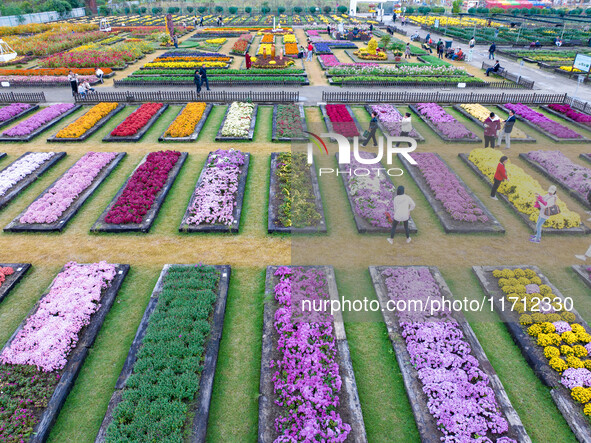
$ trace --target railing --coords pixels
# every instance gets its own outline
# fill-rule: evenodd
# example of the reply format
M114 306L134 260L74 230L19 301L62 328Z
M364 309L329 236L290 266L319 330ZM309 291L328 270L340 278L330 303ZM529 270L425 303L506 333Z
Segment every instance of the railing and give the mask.
M25 103L35 103L46 102L44 92L20 93L16 92L8 92L6 93L0 93L0 103L16 103L20 102Z
M463 93L457 92L425 92L391 91L323 91L322 98L322 102L333 103L420 103L426 102L445 103L476 103L489 104L510 103L541 104L564 103L567 98L567 94L550 94L510 92L494 93L470 92Z
M199 94L194 91L157 91L153 92L149 91L122 91L120 92L93 92L87 93L85 97L76 96L76 103L120 102L160 102L185 103L194 101L211 102L222 102L245 101L264 103L291 102L299 102L299 91L203 91Z
M591 113L591 105L590 103L567 96L563 102L571 106L572 108L582 112L589 113Z

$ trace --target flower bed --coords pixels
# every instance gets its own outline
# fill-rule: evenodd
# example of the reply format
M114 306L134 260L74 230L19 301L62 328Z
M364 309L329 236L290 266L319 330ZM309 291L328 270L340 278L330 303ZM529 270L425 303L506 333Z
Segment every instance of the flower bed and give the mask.
M66 155L64 152L54 153L56 152L27 152L5 168L0 173L0 209L7 204L23 190L27 187L62 158Z
M320 54L332 54L332 47L340 49L350 48L354 49L358 49L356 45L352 42L346 41L337 41L335 40L331 41L327 41L324 40L320 41L313 42L315 53Z
M399 158L421 191L425 196L441 223L446 233L452 232L457 233L489 232L501 233L505 232L501 225L493 215L488 211L484 205L460 178L438 154L413 152L412 156L418 165L410 165L404 157L399 156Z
M20 281L31 267L31 264L25 263L2 263L0 266L0 302L6 298L12 290Z
M168 107L168 104L158 103L145 103L140 106L122 122L108 135L103 138L102 142L135 142L139 141Z
M381 130L384 134L396 137L401 135L400 134L401 123L403 116L393 104L379 104L377 105L366 105L366 109L368 113L377 112L378 114L378 123ZM410 132L409 136L420 142L425 140L423 136L413 127L412 131Z
M552 398L579 441L589 441L591 437L591 425L589 418L591 411L587 390L591 384L591 360L588 355L591 345L591 329L572 306L565 307L565 298L536 267L481 267L472 267L487 297L492 299L494 307L501 319L507 326L515 342L536 374L544 384L552 389ZM542 301L546 296L548 301Z
M83 115L73 122L59 131L47 140L49 142L84 141L97 131L112 117L122 110L126 106L122 104L106 102L107 103L100 103L94 106Z
M8 81L12 86L27 87L60 87L71 86L67 76L0 76L0 82ZM92 85L97 84L98 80L97 76L92 75L90 76L79 76L78 79L81 82L88 82Z
M504 442L530 441L524 428L499 380L469 324L462 313L443 309L430 312L427 306L429 299L444 299L452 302L454 298L437 268L417 267L370 267L370 272L397 359L416 420L420 424L419 429L421 440L426 441L436 440L465 442L478 440ZM385 308L393 302L399 306L411 300L422 301L424 308L392 311Z
M0 141L8 141L27 142L31 140L42 132L51 127L68 115L78 110L81 106L70 103L59 104L51 105L34 114L16 125L4 131L0 137Z
M591 207L591 203L587 200L587 195L591 188L591 169L577 164L573 162L560 151L549 151L539 150L526 153L521 153L519 156L544 175L554 182L559 184L565 188L571 196L587 207Z
M489 116L491 111L487 108L479 104L471 103L473 104L465 104L455 105L452 107L484 129L483 123ZM537 142L534 138L528 135L518 128L514 126L511 133L511 142Z
M256 124L256 120L258 105L246 102L233 102L227 109L227 110L215 140L219 141L252 140L254 136L254 129Z
M132 345L96 440L98 442L140 439L144 441L161 440L165 434L167 439L182 440L189 433L198 441L204 441L206 432L209 408L224 318L230 272L230 266L176 265L165 265L145 312ZM165 377L170 383L157 385L152 382L154 378ZM187 419L195 407L195 417L190 426ZM182 392L175 388L180 384L184 386ZM159 407L153 402L156 397ZM168 321L174 316L175 322ZM146 421L147 414L152 418Z
M394 212L393 200L396 195L396 189L390 178L380 164L369 167L358 162L355 158L351 158L350 164L339 164L341 175L354 218L358 233L390 233L391 224L388 220L387 212L391 216ZM417 233L417 228L411 216L409 223L410 233ZM373 154L367 152L359 151L360 156L365 159L374 158ZM403 227L400 222L396 232L403 232ZM363 175L355 175L351 170L359 170ZM382 168L379 172L377 168ZM366 175L366 170L370 171Z
M539 213L539 209L535 208L536 193L540 195L545 195L546 191L537 181L518 166L508 162L506 168L509 181L503 181L498 190L498 195L514 209L530 228L534 229ZM499 153L495 150L483 148L478 148L471 151L469 156L460 153L460 158L471 167L484 182L491 184L500 158ZM582 224L580 215L568 209L565 203L559 198L557 204L562 212L548 218L544 225L543 231L550 233L588 232L588 228Z
M588 140L573 130L561 124L550 119L544 115L531 109L527 106L519 103L515 104L508 103L503 106L499 107L505 111L513 110L519 120L538 130L556 142L567 141L575 141L580 142Z
M183 107L175 119L165 131L159 139L159 141L174 141L183 142L196 141L214 105L201 102L189 103Z
M301 153L283 152L285 153L272 153L271 158L271 176L269 192L268 225L268 232L326 232L326 226L323 207L319 189L318 181L314 164L310 165L307 162L307 154Z
M230 50L230 54L245 55L248 50L250 46L251 38L247 39L241 37L235 42ZM246 34L250 37L253 37L249 34Z
M93 152L88 152L40 195L20 214L8 225L3 230L11 232L27 231L31 232L40 231L61 231L89 197L116 166L126 153L103 152L99 153Z
M465 69L451 66L433 66L422 64L414 64L402 65L390 67L391 66L370 65L364 66L360 64L350 65L342 64L344 65L336 65L329 68L327 74L331 76L377 76L400 77L425 76L428 77L466 77L467 73ZM331 56L322 56L326 58Z
M69 72L71 71L81 76L93 76L95 73L95 69L65 68L48 68L44 69L40 68L41 69L0 69L0 76L20 76L24 77L33 76L68 76ZM105 75L111 74L112 70L109 68L102 68Z
M262 44L273 44L275 40L275 38L273 34L267 33L262 36L261 41Z
M465 83L470 87L488 87L487 83L480 79L472 76L454 77L432 77L410 76L406 77L372 76L358 75L360 76L348 76L344 77L334 76L329 79L329 84L333 85L346 84L356 85L357 84L365 84L382 86L392 86L401 85L426 87L435 86L451 86L455 87L459 83Z
M37 109L38 109L38 105L32 105L24 103L14 103L7 106L0 108L0 127L5 126L27 114Z
M328 132L340 134L348 138L359 137L360 133L360 126L355 117L351 109L348 105L342 105L328 104L326 105L321 105L321 110Z
M471 143L481 142L480 138L452 116L445 111L442 107L435 103L419 103L408 106L442 139L447 142L462 142Z
M572 108L567 104L551 104L547 106L543 106L542 108L553 114L561 117L577 125L586 129L591 129L591 115L579 112Z
M83 265L70 261L56 277L50 287L4 347L0 356L0 378L10 385L10 389L4 389L0 395L4 409L0 422L0 438L9 441L24 441L32 438L45 441L54 422L74 383L90 347L93 343L127 273L129 265L114 265L103 262Z
M167 195L186 159L188 154L175 151L160 151L147 154L115 196L110 204L92 227L90 232L149 232Z
M246 75L247 71L243 71L243 74L237 75L218 75L208 76L209 84L223 86L260 85L287 85L300 86L309 84L307 77L303 76L287 75L266 75L262 76L258 74L254 75ZM115 82L115 87L122 85L130 86L151 87L159 85L164 85L168 86L177 85L194 85L193 77L183 76L138 76L134 75Z
M308 139L305 133L307 129L303 105L289 104L279 104L274 105L273 120L272 141L305 141Z
M78 32L53 30L29 36L18 36L4 37L4 39L18 54L26 54L31 53L36 56L45 56L65 51L78 46L104 38L104 34L100 31Z
M333 299L339 296L334 289L334 272L331 267L267 267L266 293L269 297L264 306L263 349L261 368L261 407L259 411L259 435L262 441L304 441L311 435L325 441L366 441L365 429L358 401L357 389L350 359L346 335L339 316L334 318L325 312L316 314L313 322L292 322L292 312L300 306L294 299L309 298L319 301ZM307 408L292 408L291 404L307 404Z
M227 150L218 150L210 153L202 170L179 229L180 232L239 232L239 227L250 156L239 151L231 149Z

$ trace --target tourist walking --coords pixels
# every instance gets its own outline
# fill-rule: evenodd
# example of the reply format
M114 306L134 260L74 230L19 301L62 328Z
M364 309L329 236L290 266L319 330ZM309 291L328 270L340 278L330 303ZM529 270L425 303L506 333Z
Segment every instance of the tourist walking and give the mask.
M505 165L508 160L508 156L502 156L497 167L493 180L493 184L490 196L492 199L497 200L496 193L502 181L508 180L508 178Z
M534 235L530 236L529 242L540 243L541 239L542 228L547 219L552 216L560 213L560 209L557 205L556 186L552 185L548 188L547 194L543 197L536 193L536 202L533 207L540 209Z
M312 61L313 59L313 46L311 42L312 41L308 41L308 52L306 61Z
M202 27L203 27L203 17L200 18L199 26Z
M488 53L489 51L489 59L495 59L495 56L494 56L496 49L496 45L493 41L489 48Z
M199 70L199 72L201 79L201 87L205 82L206 88L208 91L210 90L208 82L207 73L206 68L203 66L201 66Z
M103 77L104 79L104 72L98 67L96 67L95 72L95 76L97 77L101 84L105 83L104 82Z
M201 91L201 77L198 69L196 69L194 73L193 80L194 83L196 87L196 91L199 95Z
M72 95L75 96L78 92L78 75L74 73L70 70L68 75L68 79L71 85L72 91Z
M437 44L437 53L439 58L442 59L443 57L444 49L444 45L440 38Z
M500 121L492 111L489 116L484 122L484 147L486 148L490 145L491 148L495 148L495 141L497 137L497 134L501 126Z
M504 137L506 145L504 149L510 149L510 136L516 121L515 112L512 110L509 111L509 116L504 122L503 129L499 133L498 145L501 146Z
M249 56L248 51L245 55L245 62L246 68L248 71L251 67L251 63L252 65L250 54Z
M392 20L394 24L396 22L397 14L394 12L392 16ZM590 45L591 47L591 44Z
M393 199L394 207L394 211L391 231L387 241L392 245L396 229L398 224L402 222L404 226L406 237L406 242L410 243L411 239L410 236L409 221L411 212L416 207L415 203L410 196L406 195L404 186L398 186L397 191L397 196Z
M369 130L364 133L365 139L365 140L362 145L365 147L368 143L370 139L370 137L373 141L373 146L376 147L378 146L375 134L378 127L378 123L377 112L373 111L371 115L372 117L369 124Z
M173 43L176 49L178 49L178 39L177 35L174 35L173 38Z
M406 46L404 54L404 58L406 59L410 59L411 55L411 52L410 43L407 43Z

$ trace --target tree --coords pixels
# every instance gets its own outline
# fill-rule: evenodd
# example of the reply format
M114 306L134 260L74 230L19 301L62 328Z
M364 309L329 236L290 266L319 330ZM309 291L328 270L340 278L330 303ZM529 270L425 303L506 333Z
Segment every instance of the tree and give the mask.
M406 7L405 15L406 14L408 15L414 13L415 9L414 7L410 6Z
M199 13L202 14L206 12L207 11L207 7L203 6L199 6L198 9Z
M224 8L221 6L217 6L216 5L215 10L218 14L221 14L223 12Z
M313 6L309 7L309 10L311 14L315 14L316 12L317 7Z
M470 14L475 14L477 11L475 7L470 7L472 8L469 8L467 12ZM452 10L453 12L453 9Z
M145 14L147 12L147 8L145 6L141 6L143 7L140 7L140 12L141 14Z
M234 15L238 12L238 8L234 6L230 7L229 6L228 10L230 14Z
M109 9L107 6L103 5L102 5L98 7L98 11L100 15L105 16L107 16L109 13Z
M331 7L327 5L328 6L324 6L323 11L327 14L329 14L330 13L332 8Z
M194 11L194 7L190 6L189 7L188 5L187 10L189 13L190 14Z
M586 10L585 8L585 14L587 15L591 15L591 8L587 8Z
M294 7L293 9L296 14L300 14L302 11L303 10L302 7L298 6Z
M252 7L245 7L245 13L250 14L251 14L252 10Z
M422 14L427 15L431 10L431 8L426 6L422 6L418 7L418 12Z
M270 10L269 6L262 6L261 9L262 14L267 14L271 11Z
M151 10L152 12L152 14L157 15L160 11L161 8L157 7L153 7Z
M341 14L345 14L347 11L347 7L343 5L339 5L341 6L338 6L337 11Z
M125 14L129 15L131 11L129 7L127 6L123 8L125 9L124 10Z
M454 0L452 4L452 13L457 14L461 12L462 1L460 0Z
M284 6L281 6L277 8L278 14L280 14L280 15L285 13L286 9Z

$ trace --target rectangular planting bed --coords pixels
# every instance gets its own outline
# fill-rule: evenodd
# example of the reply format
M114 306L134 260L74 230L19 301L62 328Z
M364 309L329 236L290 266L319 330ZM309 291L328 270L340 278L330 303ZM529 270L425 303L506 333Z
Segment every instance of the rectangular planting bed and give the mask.
M356 118L353 111L349 105L337 104L334 105L331 104L327 105L320 105L321 113L327 128L327 132L332 133L336 133L344 136L351 141L356 136L360 138L360 145L363 140L361 140L364 129ZM334 112L340 113L339 114L344 121L338 122L332 122L328 114L327 106L334 107ZM332 137L331 141L336 141ZM349 116L347 117L346 112Z
M197 140L202 129L206 122L213 107L213 104L206 104L202 114L198 121L197 121L193 130L190 134L186 135L173 136L169 133L175 129L177 125L184 126L184 121L191 119L191 115L195 112L190 106L195 105L200 105L200 103L187 103L180 111L175 119L157 140L160 142L192 142ZM188 114L186 117L182 114L185 112ZM181 123L180 119L184 119Z
M454 105L453 108L467 118L476 124L484 130L484 126L483 122L468 112L459 105ZM515 133L517 128L513 128L511 135L511 143L515 142L516 143L535 143L536 139L530 136L529 134L523 133L524 137L523 138L519 137L515 137ZM487 107L487 111L491 112ZM496 140L495 143L496 146Z
M400 124L398 124L398 120L395 122L390 120L388 125L384 119L387 118L391 119L400 117L400 122L403 116L393 104L378 104L374 105L365 105L365 110L371 115L374 109L377 109L378 115L378 127L385 136L398 137L400 133ZM419 143L425 142L425 138L413 127L413 129L409 135ZM387 127L392 126L392 131Z
M330 435L344 439L339 441L366 443L367 438L342 316L340 312L331 317L330 312L306 314L314 317L314 322L291 323L291 313L300 303L290 304L291 294L300 294L301 298L311 297L318 301L339 300L333 268L329 266L284 267L268 266L266 276L262 346L259 405L258 442L272 442L281 437L290 438L294 441L304 441L308 426L313 426L316 435ZM297 403L309 401L312 407L302 410L277 404L292 400ZM318 394L312 399L301 392L304 382L312 389L318 384ZM288 336L297 339L298 343L289 344ZM330 420L325 419L330 410L335 414ZM338 404L335 408L331 403L338 395ZM289 379L299 380L297 388ZM298 325L309 326L309 330L302 330ZM278 344L281 337L283 341L285 350ZM287 359L292 363L296 359L296 364L285 364Z
M284 153L271 153L270 179L268 213L268 233L306 233L327 232L326 224L318 180L314 163L310 165L307 164L307 154L301 153L282 152ZM285 188L299 190L299 195L294 197L292 192L286 194L281 191ZM283 213L281 208L285 203L289 203L289 213ZM287 168L292 172L282 172L282 168ZM287 220L291 221L291 226L285 226Z
M590 265L573 265L572 268L576 274L580 276L583 281L587 286L591 288L591 271L587 270L591 267Z
M210 152L203 167L179 228L179 232L224 232L239 233L240 221L249 166L250 154L231 149L227 150L220 150Z
M378 166L381 168L377 173L374 169L376 165L363 165L352 158L349 165L338 165L345 190L353 215L356 227L359 233L390 233L392 223L389 219L393 214L393 200L396 195L396 188L390 177L380 162ZM363 201L352 194L351 187L353 181L357 182L356 186L362 190L364 186L372 192L372 208ZM365 173L365 169L369 169L371 175L365 176L354 176L353 171L351 177L342 171L350 171L357 170ZM380 192L376 192L371 182L376 176L380 179ZM416 226L411 216L409 220L409 227L410 233L417 233L418 231ZM404 228L403 223L399 223L395 233L404 233ZM372 154L362 154L360 151L360 155L366 155L367 158L376 157ZM337 163L338 161L338 153L336 153Z
M19 123L15 126L6 130L0 134L0 142L29 142L46 130L56 125L56 124L82 107L82 105L60 104L55 105L51 105L35 113ZM7 133L14 129L19 128L20 125L26 122L39 120L42 115L50 115L47 113L51 112L50 107L54 110L56 115L42 124L38 125L34 125L35 129L34 130L24 129L13 135L8 135ZM65 110L58 114L56 113L61 112L57 110L59 106L63 106Z
M11 376L13 383L11 391L3 393L5 404L13 396L18 398L26 395L38 407L18 406L18 410L5 410L6 422L1 422L3 429L11 420L13 424L12 434L17 440L38 443L45 442L92 346L128 272L129 265L105 263L81 264L71 262L66 264L2 349L0 371ZM24 415L28 418L22 422L15 420L17 415ZM50 315L61 311L64 315Z
M169 105L167 104L161 104L162 106L138 129L134 133L126 135L112 135L116 131L123 130L126 126L133 125L139 117L139 113L143 112L144 109L148 112L152 112L149 108L143 108L147 105L156 105L153 103L145 103L141 105L121 123L108 135L101 140L104 142L138 142L148 131L163 113L165 112Z
M506 326L514 341L533 371L543 383L551 389L550 393L556 405L578 440L582 442L591 441L591 423L583 411L583 406L570 395L575 395L580 382L577 378L577 371L572 368L589 359L588 352L584 346L591 341L591 330L572 305L572 299L565 298L535 266L509 266L505 267L473 266L473 270L487 298L493 300L493 305L501 320ZM543 297L547 297L556 305L551 313L544 313L549 306L541 301ZM564 345L577 352L567 357L560 351ZM525 293L517 293L519 285L529 288ZM568 309L556 309L560 304Z
M591 233L591 229L581 222L580 226L575 227L560 229L549 227L543 227L541 232L548 234L587 234ZM501 200L505 202L513 211L533 232L537 224L531 220L528 215L518 210L518 208L504 195L499 192L495 195ZM475 164L470 161L468 155L462 153L458 155L471 170L486 184L492 186L492 184L488 177L483 174Z
M462 137L454 138L446 135L438 128L432 120L422 115L419 110L418 105L410 104L409 107L417 116L445 142L452 143L480 143L483 141L479 137L467 128L460 122L454 118L453 129L451 126L452 122L443 123L450 128L450 132L457 132L458 135L463 134L466 136ZM430 104L441 108L446 115L453 118L438 105L436 104Z
M140 323L117 382L95 442L132 440L145 441L179 440L200 443L205 442L210 404L219 349L222 334L231 270L230 266L182 265L166 264L163 268ZM171 423L167 416L169 409L162 408L149 412L144 408L151 406L153 395L177 410L188 406L188 415ZM154 385L152 377L165 377L171 385ZM135 382L130 386L127 381L132 374ZM184 388L182 392L175 388L176 384L182 384ZM124 422L117 417L130 413ZM176 321L170 322L167 314L175 317ZM125 392L136 395L125 398ZM150 414L151 420L145 420L146 414ZM187 385L187 377L194 382ZM194 414L192 421L187 419Z
M1 171L0 172L0 180L6 179L12 185L0 188L0 209L5 206L61 159L66 156L65 152L46 153L32 152L26 152L16 160Z
M273 108L272 133L272 141L279 142L307 142L308 140L306 133L308 129L305 116L304 106L301 104L275 104ZM292 125L297 128L293 130L294 133L301 132L302 135L293 137L281 134L282 130L285 130L289 131L289 129L283 129L282 124L278 122L278 115L280 111L279 106L281 106L283 111L287 114L284 118L291 120L285 124L288 125Z
M504 233L505 230L500 223L475 194L437 153L413 153L412 156L419 165L413 166L399 153L398 157L431 206L446 233ZM440 181L442 178L445 182L447 189L443 189ZM436 186L435 190L430 186Z
M236 102L235 102L228 106L225 114L217 134L214 141L252 141L254 137L254 133L256 124L256 120L258 111L258 104L254 104L254 107L250 119L250 125L247 131L244 135L236 135L224 136L222 133L229 116L232 118L230 114L232 107Z
M490 438L493 442L500 437L510 438L516 441L530 443L531 441L509 399L502 384L462 311L435 309L429 305L431 298L453 302L454 298L437 267L405 267L371 266L369 270L390 339L422 442L431 443L442 441L473 441L473 435ZM458 362L451 367L446 362ZM478 381L479 389L473 389ZM481 381L486 376L489 382Z
M5 120L0 122L0 128L7 126L28 114L35 111L39 109L39 104L34 104L36 105L32 105L27 109L25 109L11 117ZM3 107L1 110L5 109L6 107Z
M62 231L72 217L73 218L85 202L94 192L116 167L127 153L95 153L91 152L86 154L43 192L20 214L3 229L7 232L37 232ZM59 202L76 191L78 191L75 197L63 211L55 206ZM72 177L79 177L85 174L89 180L76 182L78 189L72 189ZM49 214L45 206L51 204L54 208Z
M78 137L56 137L62 131L60 131L47 139L47 142L80 142L86 140L100 129L114 116L124 109L127 105L123 104L117 104L116 107L101 118L90 128ZM94 110L99 106L104 105L102 103L90 109L82 116L70 125L69 126L80 124L80 120L86 118L88 113ZM67 129L66 127L61 130Z
M148 232L153 224L169 191L180 171L189 153L180 153L167 151L153 153L146 155L134 170L130 176L92 227L90 232L107 232L111 233L132 232ZM162 183L153 181L149 183L145 181L144 175L153 172L153 168L160 170L164 168L168 169L167 179ZM138 208L135 202L138 198L143 198L145 207ZM167 158L159 160L158 156L172 156L172 160ZM160 188L156 194L152 195L153 188ZM130 216L129 220L124 218Z
M31 264L25 263L0 263L0 274L4 279L0 285L0 302L2 302L10 292L24 276L31 266Z
M586 124L583 122L579 122L569 117L565 114L550 108L549 105L544 105L539 107L551 114L567 121L581 128L586 130L591 131L591 124ZM583 113L571 108L574 111L589 117L588 114Z

